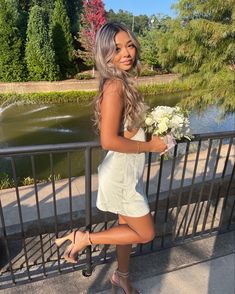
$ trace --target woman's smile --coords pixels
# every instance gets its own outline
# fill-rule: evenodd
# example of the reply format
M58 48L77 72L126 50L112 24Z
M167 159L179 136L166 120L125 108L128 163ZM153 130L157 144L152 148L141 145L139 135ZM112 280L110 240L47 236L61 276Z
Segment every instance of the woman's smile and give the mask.
M121 63L126 64L127 65L132 64L132 59L128 59L128 60L121 61Z

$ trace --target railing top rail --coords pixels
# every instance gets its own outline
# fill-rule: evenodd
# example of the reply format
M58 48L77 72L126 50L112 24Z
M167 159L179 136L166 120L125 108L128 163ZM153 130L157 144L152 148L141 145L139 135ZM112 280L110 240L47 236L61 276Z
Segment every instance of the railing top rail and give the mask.
M0 148L0 156L16 155L23 154L30 154L55 152L68 151L73 151L81 149L92 148L100 147L100 143L97 141L90 141L86 142L69 143L55 144L36 145L32 146L19 146L7 148Z
M206 133L194 134L194 139L193 137L192 141L197 141L201 139L201 140L212 139L228 138L235 137L235 130L231 130L233 131L216 132L212 133Z
M88 141L86 142L67 143L57 144L36 145L32 146L18 146L14 147L0 148L0 156L7 156L28 154L46 153L53 152L72 151L89 148L95 148L100 147L100 142L98 141ZM212 139L228 138L235 137L235 130L233 131L220 132L212 133L208 133L194 134L194 138L191 140L194 141ZM179 141L179 142L183 142L186 140L181 140L183 141Z

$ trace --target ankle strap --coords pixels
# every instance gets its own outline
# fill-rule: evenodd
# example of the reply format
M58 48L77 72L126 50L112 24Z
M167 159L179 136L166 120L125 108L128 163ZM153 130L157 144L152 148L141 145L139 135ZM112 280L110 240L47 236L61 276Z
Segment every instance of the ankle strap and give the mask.
M92 244L90 236L90 232L88 231L84 232L86 233L88 239L89 245L93 245Z
M128 278L127 277L129 276L129 272L124 272L126 273L121 272L118 270L116 270L117 275L120 277Z

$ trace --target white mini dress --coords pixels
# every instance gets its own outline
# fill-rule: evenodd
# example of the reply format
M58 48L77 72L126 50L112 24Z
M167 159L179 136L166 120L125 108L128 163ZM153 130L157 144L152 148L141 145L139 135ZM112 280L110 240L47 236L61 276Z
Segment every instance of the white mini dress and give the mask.
M98 191L96 204L98 209L105 211L132 217L140 217L148 214L150 210L146 196L144 191L143 176L145 161L145 153L135 154L114 152L109 150L104 159L98 168ZM141 127L136 134L130 140L145 141L145 135L144 131Z

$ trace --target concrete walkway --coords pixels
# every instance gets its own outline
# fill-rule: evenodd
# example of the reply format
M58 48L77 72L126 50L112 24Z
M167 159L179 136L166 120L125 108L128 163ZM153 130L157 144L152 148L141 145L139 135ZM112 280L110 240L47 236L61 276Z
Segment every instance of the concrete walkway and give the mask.
M157 276L155 276L141 280L135 283L135 287L143 294L189 294L187 293L194 294L234 294L235 288L235 282L234 277L235 273L234 269L235 259L235 254L230 254L215 259L203 262ZM110 290L98 292L96 293L102 294L106 294L110 293Z
M228 233L199 240L161 251L156 253L131 258L131 277L134 286L140 290L142 294L234 294L235 286L235 232ZM60 293L65 294L107 294L111 292L109 277L117 265L113 262L97 266L91 277L87 278L83 277L81 271L74 272L23 285L0 291L0 293L9 294L29 294L33 293L42 294L48 293L52 294L56 294Z

